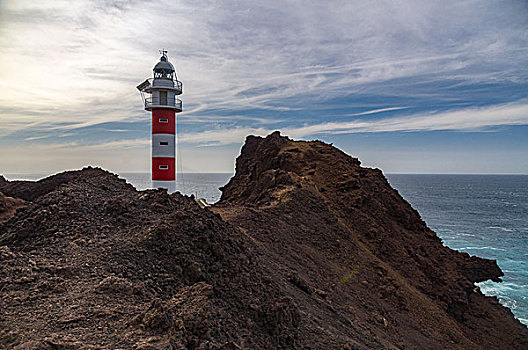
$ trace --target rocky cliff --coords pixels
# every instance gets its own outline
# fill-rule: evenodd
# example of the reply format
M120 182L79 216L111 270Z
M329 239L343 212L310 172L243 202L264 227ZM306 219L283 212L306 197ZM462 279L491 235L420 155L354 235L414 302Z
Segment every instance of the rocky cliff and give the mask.
M477 258L445 248L440 240L389 184L379 170L361 168L359 161L322 142L297 142L275 133L265 138L248 137L237 162L236 174L224 188L221 201L211 208L200 208L192 198L159 190L136 191L131 185L104 170L91 168L56 175L37 182L10 182L0 177L0 201L0 211L6 213L0 226L0 348L33 349L331 349L519 349L528 348L528 332L496 298L485 297L473 283L489 279L498 281L502 273L494 261Z
M514 318L509 310L499 305L496 298L485 297L474 284L486 280L499 281L503 274L495 262L455 251L444 246L439 238L428 228L419 215L389 184L379 169L362 168L358 160L323 142L295 142L276 132L265 138L249 136L236 163L236 174L224 188L221 200L214 208L227 221L238 227L259 246L266 256L267 267L285 287L290 280L289 294L295 300L303 316L298 335L299 344L317 343L317 348L339 348L338 342L360 348L362 336L366 334L381 348L398 348L439 349L444 348L475 349L526 348L528 344L528 330Z
M103 170L87 168L81 171L59 175L37 183L17 182L15 191L7 185L10 195L33 199L0 226L0 348L31 349L202 349L270 348L294 346L295 334L299 319L294 301L282 294L272 277L266 276L260 267L257 249L241 232L209 210L201 209L191 198L156 190L139 192L126 182ZM24 185L43 195L37 196L29 195Z

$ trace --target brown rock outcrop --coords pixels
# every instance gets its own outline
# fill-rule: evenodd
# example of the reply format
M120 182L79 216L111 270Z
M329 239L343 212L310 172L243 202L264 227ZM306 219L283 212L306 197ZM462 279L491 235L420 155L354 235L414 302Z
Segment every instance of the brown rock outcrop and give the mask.
M285 281L289 279L298 290L290 291L293 298L300 301L299 308L305 319L299 331L300 343L317 343L319 348L349 345L353 348L359 346L356 341L358 333L369 333L380 347L484 349L528 348L528 329L514 318L509 309L500 306L496 298L485 297L473 283L490 279L498 282L503 274L495 262L455 251L444 246L439 238L426 225L415 210L390 186L380 170L360 167L360 161L321 141L307 142L292 141L276 132L265 138L249 136L236 163L236 174L223 189L221 200L213 209L227 221L237 226L259 245L270 263L267 268ZM331 337L342 342L329 344L310 339ZM324 291L323 296L310 292L318 289ZM331 315L325 314L324 309L333 311Z
M9 197L0 192L0 222L7 220L15 215L17 209L22 207L25 201L21 199Z
M42 194L17 211L15 216L0 225L0 348L71 349L186 349L216 349L293 347L296 336L296 321L280 315L294 313L296 308L292 301L287 301L274 281L263 276L256 247L235 228L207 209L200 208L193 199L177 194L170 195L160 190L138 191L116 176L100 169L86 169L78 172L56 175L62 181L52 178L32 184L26 183L31 190ZM28 191L19 181L16 192L27 198Z
M473 284L487 279L498 280L503 274L495 262L447 249L406 201L390 186L379 170L362 168L359 161L322 142L296 142L275 133L265 138L249 137L237 162L237 173L224 188L221 201L210 208L201 208L192 198L159 190L136 191L131 185L104 170L91 168L58 174L36 182L0 180L0 193L25 200L0 227L0 348L31 349L463 349L523 349L528 347L528 332L496 298L485 297Z
M23 180L9 181L2 176L0 176L0 192L4 193L7 196L14 197L29 201L33 200L46 194L56 189L63 184L64 184L74 181L83 181L84 178L91 176L99 176L103 170L99 168L88 167L77 171L69 171L50 176L46 178L36 181L27 181ZM112 176L117 178L117 174ZM104 172L108 175L110 173Z

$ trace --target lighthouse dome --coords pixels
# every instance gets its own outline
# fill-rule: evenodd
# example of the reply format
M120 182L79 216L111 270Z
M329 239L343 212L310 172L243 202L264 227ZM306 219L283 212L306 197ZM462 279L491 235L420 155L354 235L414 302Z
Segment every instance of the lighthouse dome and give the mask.
M156 72L160 71L170 72L174 72L175 70L173 65L167 60L166 56L162 56L160 60L155 66L153 70Z
M153 70L154 74L154 78L171 79L171 80L175 78L176 78L175 70L173 65L168 61L167 57L164 51L164 53L161 57L159 62L154 66Z

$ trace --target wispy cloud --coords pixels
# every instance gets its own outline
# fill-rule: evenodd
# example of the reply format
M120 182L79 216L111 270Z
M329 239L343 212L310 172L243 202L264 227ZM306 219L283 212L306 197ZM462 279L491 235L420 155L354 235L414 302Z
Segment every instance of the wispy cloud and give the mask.
M321 123L296 127L291 127L280 129L284 134L297 138L327 134L371 133L378 132L409 132L446 130L453 131L485 131L492 127L512 125L528 125L528 105L527 102L482 108L475 108L445 112L411 115L373 120L357 120L346 122ZM241 143L248 134L264 136L273 131L272 129L258 128L235 128L231 129L208 131L185 135L181 137L181 142L198 143L204 145L221 145L233 143Z
M295 137L300 137L325 133L334 133L338 134L364 132L385 132L408 131L436 131L440 130L461 131L475 131L484 130L490 127L512 125L528 125L528 104L514 104L509 105L481 108L476 108L446 112L414 115L399 117L387 118L374 121L367 121L359 120L350 122L332 123L325 123L290 129L286 129L285 132Z
M127 139L129 140L124 140L108 142L97 144L86 145L84 144L79 144L76 142L70 142L54 143L42 144L38 147L50 150L63 150L86 151L106 151L126 149L133 148L144 148L150 145L151 139Z
M386 112L402 110L408 108L406 107L387 107L389 108L384 108L380 109L370 110L358 113L348 114L343 114L343 116L360 116L365 115L376 114Z
M14 142L20 135L34 146L64 134L77 135L76 145L91 147L99 135L94 131L87 137L88 129L104 124L108 130L127 130L121 123L149 121L135 86L150 74L160 48L166 48L184 86L184 111L180 118L185 141L210 147L242 141L248 133L264 134L278 128L296 137L333 133L433 130L475 130L496 125L526 125L526 120L512 103L528 98L528 6L523 1L449 0L438 2L407 0L404 5L391 1L334 0L323 2L285 2L281 0L233 2L171 0L139 1L53 1L5 0L0 2L0 120L0 143ZM141 135L124 132L113 132L120 139L135 139ZM508 117L498 115L506 110Z
M51 137L51 135L43 135L39 136L35 136L29 137L24 138L25 141L32 141L36 140L43 139Z
M72 121L81 126L96 122L124 120L142 108L133 86L150 73L158 47L167 47L185 85L184 103L192 114L220 108L235 110L258 109L279 111L303 108L303 101L317 96L321 100L368 91L370 84L376 84L377 94L393 94L400 84L394 79L421 77L423 82L434 72L434 82L461 78L461 84L479 81L528 81L527 58L525 19L528 11L521 3L500 4L490 1L477 7L472 1L454 1L440 4L409 1L402 7L388 0L366 4L361 1L338 1L306 4L271 1L239 4L208 2L198 5L190 1L123 2L53 1L34 2L7 0L2 3L0 47L0 86L4 92L0 98L1 105L17 107L22 100L26 113L17 116L21 122L35 119L35 115L43 113L48 121ZM382 86L378 83L393 81L390 85ZM28 97L27 85L33 87Z

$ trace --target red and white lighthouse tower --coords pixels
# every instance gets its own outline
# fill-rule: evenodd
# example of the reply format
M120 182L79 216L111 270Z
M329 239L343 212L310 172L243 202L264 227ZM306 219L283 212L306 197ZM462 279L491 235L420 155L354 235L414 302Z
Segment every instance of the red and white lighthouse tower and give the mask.
M152 188L167 188L169 193L173 193L176 189L176 158L175 154L177 118L176 113L182 112L182 101L176 97L182 94L182 84L177 78L174 67L168 60L167 51L163 50L160 60L153 68L154 77L146 80L137 87L143 98L145 110L152 112Z

